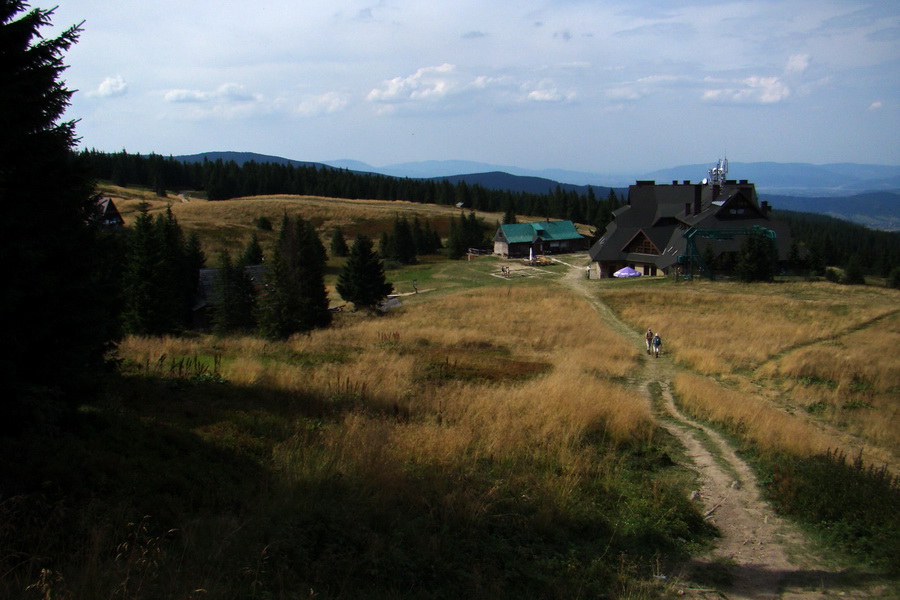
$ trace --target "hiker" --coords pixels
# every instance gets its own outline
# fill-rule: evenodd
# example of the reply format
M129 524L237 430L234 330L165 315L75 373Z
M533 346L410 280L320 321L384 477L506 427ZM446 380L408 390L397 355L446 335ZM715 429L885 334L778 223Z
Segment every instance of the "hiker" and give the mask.
M653 339L653 346L656 358L659 358L661 343L661 338L659 333L656 333Z
M650 355L652 350L652 343L654 336L652 329L648 328L648 329L645 335L646 345L647 354Z

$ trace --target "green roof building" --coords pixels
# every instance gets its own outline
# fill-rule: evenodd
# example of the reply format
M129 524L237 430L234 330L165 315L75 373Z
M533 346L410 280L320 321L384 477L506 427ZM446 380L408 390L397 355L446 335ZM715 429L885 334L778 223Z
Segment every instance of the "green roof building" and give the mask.
M572 221L540 221L536 222L501 225L493 239L494 247L494 254L510 257L524 257L548 254L555 254L587 251L589 244L589 240L580 234Z

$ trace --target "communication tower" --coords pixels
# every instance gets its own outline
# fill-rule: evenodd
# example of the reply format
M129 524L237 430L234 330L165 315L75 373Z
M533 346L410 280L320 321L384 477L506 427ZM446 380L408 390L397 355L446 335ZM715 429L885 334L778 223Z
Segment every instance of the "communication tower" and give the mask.
M707 183L714 185L724 185L727 179L728 167L728 158L719 159L715 167L708 169L708 175L709 175Z

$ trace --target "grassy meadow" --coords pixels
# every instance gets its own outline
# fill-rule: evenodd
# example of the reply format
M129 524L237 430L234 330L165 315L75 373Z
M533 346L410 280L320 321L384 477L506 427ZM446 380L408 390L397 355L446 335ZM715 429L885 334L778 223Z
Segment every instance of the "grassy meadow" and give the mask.
M116 351L117 368L99 396L91 399L58 431L0 441L4 455L23 458L5 466L5 479L18 482L20 492L0 500L0 543L4 558L0 597L67 598L490 598L656 597L666 591L655 576L711 540L714 532L688 497L694 477L670 458L678 452L654 424L649 402L628 380L641 357L636 348L592 318L588 304L556 283L562 266L522 270L509 278L499 277L500 260L453 261L428 256L420 264L388 273L402 295L403 307L380 317L346 311L336 314L334 327L280 342L194 334L162 338L125 338ZM318 199L263 199L221 203L189 202L172 206L180 225L201 233L207 254L216 243L239 244L252 231L252 212L265 205L274 221L288 206L326 230L339 221L349 232L390 227L399 205L347 212ZM216 227L194 226L192 211L223 209ZM122 207L127 221L139 202Z
M697 484L680 447L656 425L650 399L641 393L634 375L644 360L639 346L605 326L585 300L560 283L564 266L517 267L509 278L499 276L501 265L515 264L490 257L462 262L429 255L415 265L387 271L403 306L382 316L339 311L332 327L278 342L189 332L180 337L126 337L115 351L116 368L100 392L57 430L0 441L2 455L22 457L7 463L1 481L17 482L0 499L1 597L105 599L172 598L665 598L677 593L661 576L716 536L688 495ZM890 351L900 337L897 291L805 282L762 285L654 280L590 282L599 296L639 333L649 326L663 333L665 358L675 363L677 400L685 410L728 431L756 460L771 496L785 512L812 521L828 508L851 512L863 488L871 506L897 498L896 482L877 466L897 472L899 371ZM255 228L260 215L277 225L285 211L315 223L326 244L332 227L339 225L349 240L361 232L377 239L400 214L427 220L444 235L458 209L409 203L273 197L211 202L105 187L129 224L144 200L157 212L170 206L183 229L197 233L209 258L222 248L237 253L255 231L266 248L274 233ZM892 548L893 524L879 534L864 514L831 537ZM342 260L330 259L327 279L332 305L342 303L332 288ZM816 485L823 479L852 483L848 496ZM819 494L828 506L814 506L804 499ZM502 215L478 214L491 226ZM874 555L855 543L864 561Z
M900 488L900 362L893 350L900 341L900 294L895 290L820 282L783 282L761 286L727 282L678 284L659 280L638 282L627 286L601 285L597 292L638 332L650 327L662 334L666 356L680 367L673 380L680 406L695 417L722 426L756 460L769 495L781 511L821 527L830 540L868 560L900 571L900 520L897 509Z

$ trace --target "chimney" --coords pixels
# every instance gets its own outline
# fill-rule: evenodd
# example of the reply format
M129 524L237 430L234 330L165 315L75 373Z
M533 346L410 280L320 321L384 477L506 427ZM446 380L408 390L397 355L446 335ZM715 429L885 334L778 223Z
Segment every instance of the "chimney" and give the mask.
M720 184L717 183L712 186L712 200L715 201L718 197L720 193Z
M691 204L692 203L688 202L684 204L685 208L685 215L690 215L691 213Z
M771 211L771 207L768 203L767 201L762 201L761 204L761 209L763 214L766 215Z
M701 194L702 186L695 186L694 191L694 202L693 213L698 215L701 211Z

